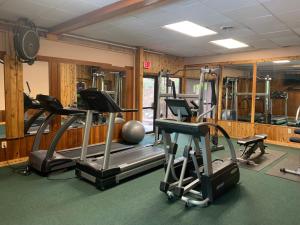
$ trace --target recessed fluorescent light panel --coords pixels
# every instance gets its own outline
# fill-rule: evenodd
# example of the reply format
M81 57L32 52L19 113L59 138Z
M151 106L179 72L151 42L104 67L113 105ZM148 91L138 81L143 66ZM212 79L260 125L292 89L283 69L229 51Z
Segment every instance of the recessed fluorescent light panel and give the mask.
M189 36L195 37L199 37L204 36L217 34L218 33L214 31L189 21L183 21L179 22L163 26L163 28L164 28L182 33Z
M275 61L272 62L276 64L281 64L288 63L291 61L289 60L277 60Z
M231 39L224 39L212 41L210 42L216 45L221 46L226 48L231 49L241 48L248 47L248 45L244 43L230 38Z

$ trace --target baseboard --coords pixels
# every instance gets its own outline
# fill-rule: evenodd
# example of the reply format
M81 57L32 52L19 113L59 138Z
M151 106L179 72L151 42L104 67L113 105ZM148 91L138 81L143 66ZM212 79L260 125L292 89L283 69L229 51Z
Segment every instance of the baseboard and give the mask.
M5 167L9 165L12 165L25 162L28 160L28 157L23 157L21 158L10 160L0 162L0 168L3 167Z

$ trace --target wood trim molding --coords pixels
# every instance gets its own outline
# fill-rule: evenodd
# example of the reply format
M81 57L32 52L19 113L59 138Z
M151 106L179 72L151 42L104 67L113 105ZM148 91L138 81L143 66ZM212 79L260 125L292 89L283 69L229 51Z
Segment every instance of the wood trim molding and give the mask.
M10 166L8 165L13 165L26 162L27 160L28 162L28 157L21 157L23 158L19 158L5 161L0 162L0 168L3 167Z
M300 59L300 55L294 55L294 56L276 57L264 58L253 60L245 60L225 61L208 63L190 64L184 65L187 67L193 67L210 66L215 66L222 65L227 66L225 65L243 64L250 64L257 63L268 62L278 60L298 60Z
M255 120L255 112L256 94L257 78L257 65L255 62L253 65L253 71L252 88L251 105L251 124L254 124Z
M223 72L224 66L221 66L220 69L219 85L218 90L218 99L217 116L218 120L221 120L222 112L222 107L223 91Z
M136 119L142 121L143 99L143 76L144 70L143 66L144 56L144 49L140 47L141 48L138 48L136 52L135 67L135 87L136 93L135 91L136 105L138 110L137 117Z
M93 66L97 66L102 68L100 69L106 70L118 72L124 72L126 71L126 67L113 66L112 64L103 63L88 61L79 60L64 58L55 57L45 56L39 55L38 57L37 55L37 60L42 61L46 61L48 62L55 61L59 63L69 63L82 65Z

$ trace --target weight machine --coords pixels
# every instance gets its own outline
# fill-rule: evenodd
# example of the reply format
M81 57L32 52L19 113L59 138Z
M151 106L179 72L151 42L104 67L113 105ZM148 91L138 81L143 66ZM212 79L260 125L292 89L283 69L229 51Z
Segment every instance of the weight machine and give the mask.
M156 98L156 119L160 118L161 111L160 104L160 99L162 98L169 99L167 98L189 99L193 99L198 100L198 105L193 101L190 103L196 107L192 110L193 114L197 116L196 122L201 122L205 121L205 117L208 115L215 120L217 119L217 98L218 94L219 72L219 68L205 68L197 69L191 68L190 70L200 70L199 83L199 93L195 94L185 93L176 93L175 88L175 84L169 79L174 75L183 70L179 70L172 74L167 71L161 71L158 75L158 83L161 84L163 77L166 77L166 92L162 93L160 85L158 85L158 91ZM210 83L211 87L211 100L209 103L205 97L208 93L205 90L206 81ZM223 146L218 146L217 132L213 135L212 141L215 147L215 150L223 149ZM159 143L159 131L157 127L155 127L155 143ZM204 110L204 106L210 106L210 110Z
M226 77L225 80L225 109L222 114L222 118L226 120L228 119L231 120L237 120L239 119L238 114L238 97L241 96L245 96L247 97L252 96L252 92L238 92L238 84L239 78L235 77ZM256 94L256 98L264 98L264 122L269 123L271 123L271 111L272 113L271 106L270 85L270 83L272 79L269 75L264 76L266 77L259 77L257 78L265 81L265 92L257 93ZM231 99L231 106L229 110L229 105L229 99Z

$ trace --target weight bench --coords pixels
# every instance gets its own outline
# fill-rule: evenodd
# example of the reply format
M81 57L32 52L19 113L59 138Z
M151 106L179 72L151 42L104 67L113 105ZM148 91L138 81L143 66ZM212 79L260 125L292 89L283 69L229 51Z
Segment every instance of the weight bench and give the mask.
M293 170L285 168L280 168L280 170L282 173L286 173L295 175L300 176L300 167L299 167L295 170ZM299 143L300 143L300 138L298 137L290 137L289 140L290 142ZM296 134L300 134L300 129L295 129L294 132Z
M267 137L267 135L265 134L259 134L261 135L257 135L245 138L240 139L236 142L241 146L244 146L243 152L238 160L242 162L251 163L254 159L258 158L267 152L265 152L266 145L265 147L264 141ZM253 157L251 157L256 151L259 147L261 153Z

